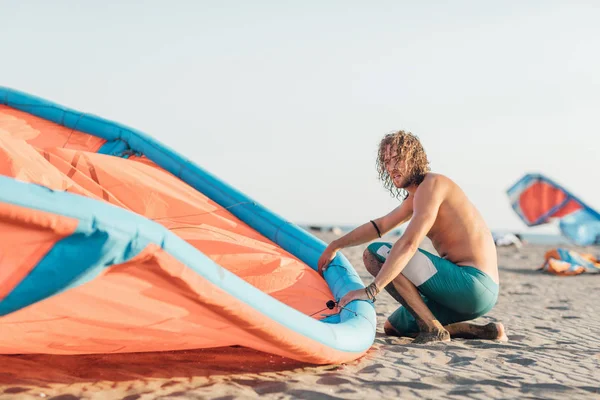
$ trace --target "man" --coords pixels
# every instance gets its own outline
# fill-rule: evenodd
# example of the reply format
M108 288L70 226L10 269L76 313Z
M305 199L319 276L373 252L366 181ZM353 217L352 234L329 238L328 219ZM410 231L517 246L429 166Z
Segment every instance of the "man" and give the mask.
M405 198L401 205L383 217L368 222L330 243L317 262L321 273L340 249L365 243L383 235L406 221L411 220L401 238L393 245L379 242L370 244L363 256L366 269L376 278L367 288L348 292L339 302L338 306L343 307L353 300L374 300L383 287L403 305L386 320L384 328L387 335L416 337L413 343L448 341L453 337L506 340L503 324L491 323L483 326L465 322L483 315L493 308L497 300L499 287L496 248L491 233L482 217L457 184L445 176L430 172L427 156L418 138L409 132L399 131L387 135L380 141L377 164L378 173L386 188L394 194ZM418 248L425 236L429 237L440 257Z

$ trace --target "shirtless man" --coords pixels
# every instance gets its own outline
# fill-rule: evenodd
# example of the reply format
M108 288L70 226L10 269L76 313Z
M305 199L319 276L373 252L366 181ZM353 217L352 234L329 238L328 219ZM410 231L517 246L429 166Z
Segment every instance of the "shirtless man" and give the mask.
M365 243L380 237L406 221L411 220L403 235L395 244L380 242L370 243L363 257L366 269L376 278L367 288L351 291L340 300L338 306L343 307L353 300L374 300L383 287L402 305L386 321L384 329L388 335L417 337L413 343L448 341L453 337L507 340L501 323L478 325L465 322L486 314L496 304L499 288L496 248L491 234L482 217L457 184L445 176L430 172L426 153L417 137L404 131L388 134L380 141L377 164L379 176L388 190L405 198L401 205L383 217L368 222L330 243L318 261L319 272L323 272L340 249ZM440 257L418 248L425 236L429 238Z

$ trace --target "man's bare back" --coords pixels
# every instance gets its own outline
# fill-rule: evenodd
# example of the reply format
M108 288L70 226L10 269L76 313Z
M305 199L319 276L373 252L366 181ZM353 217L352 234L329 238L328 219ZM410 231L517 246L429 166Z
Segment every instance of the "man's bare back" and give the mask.
M460 266L471 266L488 274L495 282L499 283L497 264L497 253L493 238L482 217L457 184L447 177L440 174L428 173L424 181L436 180L436 189L442 192L444 197L438 211L436 219L427 236L440 256ZM423 189L430 185L422 185ZM406 200L412 201L412 196Z

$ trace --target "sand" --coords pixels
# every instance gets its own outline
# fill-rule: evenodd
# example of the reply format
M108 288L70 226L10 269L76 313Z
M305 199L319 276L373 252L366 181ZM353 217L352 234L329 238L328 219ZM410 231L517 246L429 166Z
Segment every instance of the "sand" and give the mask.
M499 248L501 291L496 308L475 322L500 321L505 324L509 340L505 343L492 341L455 339L448 343L412 345L412 339L386 337L382 330L386 317L399 306L387 293L380 295L376 305L378 320L377 338L372 348L363 358L344 365L313 366L239 347L205 350L162 353L76 356L0 356L0 399L56 399L97 398L134 400L159 398L220 399L247 398L300 399L431 398L471 398L475 399L504 398L600 398L600 275L583 275L572 277L559 277L536 271L546 251L553 246L527 245L521 249ZM372 281L360 262L365 245L343 250L366 283ZM572 246L574 250L600 253L599 248L580 248ZM328 233L317 233L326 243L334 237Z

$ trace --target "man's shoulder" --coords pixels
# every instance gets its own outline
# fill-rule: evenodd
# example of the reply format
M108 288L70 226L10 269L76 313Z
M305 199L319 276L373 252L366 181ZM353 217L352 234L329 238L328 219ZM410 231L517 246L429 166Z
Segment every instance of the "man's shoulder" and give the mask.
M457 192L458 185L448 177L444 175L436 173L428 173L423 181L418 187L417 192L422 196L429 198L436 197L442 204L447 199ZM415 193L416 197L417 193Z
M424 179L421 185L430 189L438 189L445 188L453 186L456 186L456 184L453 180L446 176L442 174L430 172L426 174Z
M451 199L458 199L462 200L465 196L464 192L457 183L450 178L442 174L434 173L428 173L419 188L421 194L428 198L434 196L439 199L441 203Z

